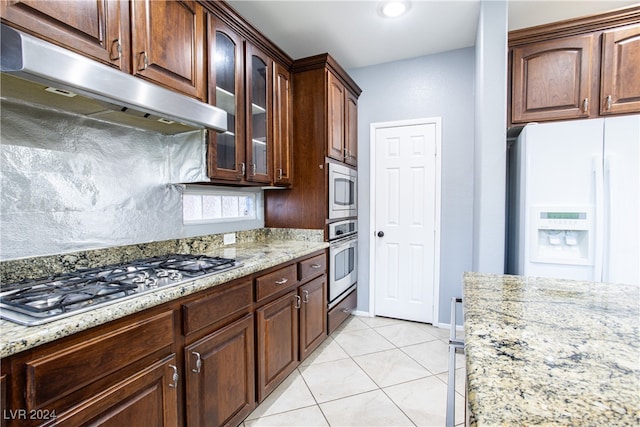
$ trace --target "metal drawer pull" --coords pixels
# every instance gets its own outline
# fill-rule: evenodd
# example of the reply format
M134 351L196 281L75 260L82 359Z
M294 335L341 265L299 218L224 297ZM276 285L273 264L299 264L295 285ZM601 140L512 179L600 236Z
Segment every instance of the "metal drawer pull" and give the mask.
M284 284L288 282L288 279L284 278L282 278L280 279L275 281L276 284L280 285Z
M610 95L609 94L606 98L606 109L609 110L612 108L612 96Z
M303 290L304 297L302 301L304 303L308 303L309 301L309 291L307 290Z
M312 264L310 267L313 269L317 269L322 268L322 265L320 264Z
M142 65L141 69L139 66L138 71L143 71L147 69L148 67L148 57L146 52L144 51L140 53L140 57L142 61Z
M583 103L582 108L584 113L587 113L588 111L589 102L588 98L585 98L583 101Z
M201 356L197 351L196 353L195 351L191 354L196 356L196 363L195 361L196 368L191 370L195 373L200 373L201 371L202 362L201 361Z
M115 39L112 44L112 48L110 58L112 60L120 60L122 57L122 47L120 42L119 39ZM115 51L116 55L113 55Z
M171 383L170 382L169 387L174 388L176 388L178 384L179 379L178 370L176 366L174 365L169 365L169 367L173 369L172 379L173 383Z
M352 310L348 308L344 308L343 307L342 312L346 314L350 314Z
M296 299L296 303L295 307L296 309L300 309L301 307L301 300L300 296L296 295L295 297Z

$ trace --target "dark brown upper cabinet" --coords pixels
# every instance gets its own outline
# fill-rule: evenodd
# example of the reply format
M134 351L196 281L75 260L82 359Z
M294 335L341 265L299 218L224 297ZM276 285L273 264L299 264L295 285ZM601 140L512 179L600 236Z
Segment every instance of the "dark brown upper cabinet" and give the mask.
M136 0L131 2L132 39L132 66L133 74L206 102L205 58L205 13L203 7L194 1L170 1Z
M11 1L0 3L2 22L43 39L113 67L200 100L206 100L205 62L204 57L205 35L205 16L203 7L195 1L169 1L135 0L130 2L117 0L100 0L96 1Z
M273 83L273 132L272 137L273 141L274 179L274 185L279 186L288 186L292 184L293 162L292 142L293 138L292 85L291 75L287 68L277 62L274 62Z
M131 71L130 48L129 4L125 1L103 0L101 1L1 1L0 6L0 14L2 22L65 48L126 72Z
M273 184L273 176L273 89L274 61L266 54L235 32L221 20L209 14L209 102L225 110L228 115L228 131L221 134L210 133L208 151L209 176L215 181L223 183L227 181L243 184Z
M602 60L601 87L602 101L600 105L600 114L604 115L624 113L631 113L640 112L640 24L624 27L604 32L602 42Z
M246 83L247 91L246 106L247 128L247 152L246 156L247 166L247 172L246 176L248 181L269 184L272 180L272 128L271 124L272 116L272 76L273 60L253 45L246 43Z
M594 75L597 70L597 57L595 37L590 34L537 43L513 48L513 75L512 112L513 122L526 122L540 120L565 119L588 117L590 112L590 103L594 101L592 90Z
M357 104L358 96L348 90L336 75L331 72L327 72L327 84L328 130L327 155L336 160L355 166L357 165Z
M223 23L212 15L209 15L208 37L209 43L209 102L226 111L228 120L227 126L228 130L224 133L209 132L208 167L208 172L211 178L234 181L242 181L246 170L245 158L244 81L244 40Z
M543 121L590 118L606 115L634 113L640 112L640 6L636 6L595 15L509 32L510 61L510 81L509 124L515 124Z

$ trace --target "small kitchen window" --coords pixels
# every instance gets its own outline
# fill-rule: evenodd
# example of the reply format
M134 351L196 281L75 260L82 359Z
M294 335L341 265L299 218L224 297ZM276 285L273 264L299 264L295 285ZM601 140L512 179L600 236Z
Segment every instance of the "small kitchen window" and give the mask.
M216 187L202 186L188 186L184 189L182 197L183 205L183 225L188 226L195 226L213 224L235 226L231 228L246 229L263 226L264 218L263 211L264 207L262 190L250 188L229 189Z

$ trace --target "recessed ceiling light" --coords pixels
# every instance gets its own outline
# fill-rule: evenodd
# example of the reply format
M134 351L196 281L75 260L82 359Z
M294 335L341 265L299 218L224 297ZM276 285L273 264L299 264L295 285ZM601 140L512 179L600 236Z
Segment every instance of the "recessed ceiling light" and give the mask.
M409 10L410 6L410 2L406 0L388 0L380 3L378 10L381 16L389 18L394 18L399 17L403 15Z

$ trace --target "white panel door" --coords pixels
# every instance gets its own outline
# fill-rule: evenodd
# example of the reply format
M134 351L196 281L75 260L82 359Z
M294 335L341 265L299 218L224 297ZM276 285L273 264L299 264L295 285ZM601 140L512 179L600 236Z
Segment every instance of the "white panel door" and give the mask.
M434 319L434 292L437 286L439 273L438 238L440 192L439 187L440 164L438 151L440 127L439 119L431 122L375 128L375 230L374 309L375 315L432 323Z

